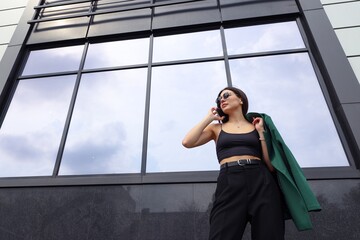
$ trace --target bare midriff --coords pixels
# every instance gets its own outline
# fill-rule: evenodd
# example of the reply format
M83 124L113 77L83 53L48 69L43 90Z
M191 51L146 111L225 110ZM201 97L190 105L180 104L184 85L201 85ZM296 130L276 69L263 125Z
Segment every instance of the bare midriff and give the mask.
M242 155L240 156L234 156L221 160L220 165L227 163L236 161L241 160L251 159L258 160L260 161L261 159L257 157L249 155Z

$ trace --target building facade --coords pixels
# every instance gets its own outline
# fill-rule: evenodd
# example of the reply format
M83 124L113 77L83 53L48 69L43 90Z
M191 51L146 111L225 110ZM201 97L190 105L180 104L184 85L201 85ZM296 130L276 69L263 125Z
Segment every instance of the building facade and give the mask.
M215 96L224 86L237 86L247 92L252 112L266 112L271 117L297 159L322 206L323 211L311 214L315 230L299 232L291 221L286 221L286 239L359 239L360 231L356 224L360 211L360 125L360 50L357 43L360 39L359 1L311 0L284 0L278 1L236 0L75 0L71 1L57 0L18 0L0 4L0 104L1 108L0 153L0 239L207 239L209 214L212 204L218 169L213 143L189 151L181 146L181 139L190 128L203 117L214 102ZM243 239L250 239L250 232L248 228Z

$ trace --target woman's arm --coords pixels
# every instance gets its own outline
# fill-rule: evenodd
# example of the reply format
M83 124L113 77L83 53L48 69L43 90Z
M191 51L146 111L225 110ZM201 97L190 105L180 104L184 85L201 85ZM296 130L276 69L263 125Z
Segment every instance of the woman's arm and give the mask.
M214 125L208 125L215 120L221 120L224 118L217 115L216 108L212 107L209 111L207 115L196 125L188 132L182 142L183 146L187 148L191 148L199 146L204 144L210 141L211 140L215 139Z
M268 150L265 139L264 132L264 123L262 118L258 117L256 118L254 118L253 123L259 135L259 139L261 143L261 146L263 155L263 159L269 170L272 172L275 170L271 163Z

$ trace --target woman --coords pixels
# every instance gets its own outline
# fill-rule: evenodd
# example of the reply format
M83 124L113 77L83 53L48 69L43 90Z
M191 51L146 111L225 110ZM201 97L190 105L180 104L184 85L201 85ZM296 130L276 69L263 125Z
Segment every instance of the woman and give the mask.
M247 223L250 222L252 239L261 240L284 240L284 219L282 210L280 193L277 185L271 174L274 170L271 164L264 136L264 123L262 118L256 116L251 123L245 118L248 108L248 101L244 92L234 87L227 87L220 92L216 100L217 106L211 108L205 118L189 131L182 142L185 147L190 148L202 145L213 139L216 143L216 151L220 166L220 171L212 210L210 216L210 231L209 240L241 240ZM215 120L220 123L211 123Z

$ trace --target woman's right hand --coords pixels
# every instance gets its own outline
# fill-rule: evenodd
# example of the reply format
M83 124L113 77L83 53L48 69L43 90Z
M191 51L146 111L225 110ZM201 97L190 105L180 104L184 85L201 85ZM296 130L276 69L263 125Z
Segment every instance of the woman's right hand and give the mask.
M218 111L217 113L217 109L216 107L212 107L209 111L209 113L208 114L211 119L214 120L220 121L224 119L224 116L219 116Z
M214 126L210 123L215 120L221 121L224 117L220 117L217 112L216 107L212 107L202 121L201 121L190 130L186 135L182 142L183 146L187 147L188 148L196 147L204 144L210 141L211 140L215 140Z

